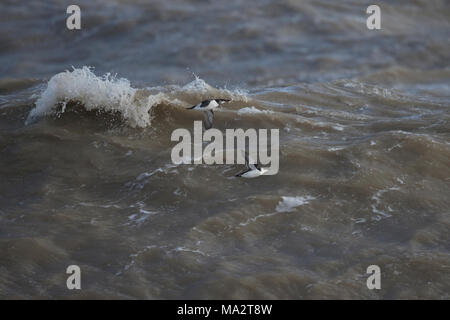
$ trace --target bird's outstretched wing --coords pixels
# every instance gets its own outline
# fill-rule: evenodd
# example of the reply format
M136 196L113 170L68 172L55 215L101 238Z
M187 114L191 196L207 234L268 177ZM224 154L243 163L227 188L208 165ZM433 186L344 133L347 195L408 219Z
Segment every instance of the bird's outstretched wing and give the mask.
M211 100L205 100L201 102L200 108L202 108L206 107L210 104Z
M253 160L248 154L248 153L243 150L240 151L244 154L246 168L247 169L243 171L236 175L236 177L240 177L246 173L253 170L258 169L259 171L259 165L257 164L250 163L249 159Z
M204 111L204 119L203 123L206 131L212 127L214 116L214 114L212 110L206 110L208 111Z
M192 109L196 108L199 104L193 106L189 108L186 109Z
M210 103L211 100L204 100L204 101L189 108L186 109L193 109L197 107L199 108L203 108L207 107Z
M249 156L246 152L245 155L245 164L247 168L251 170L255 170L258 166L256 163L256 165L252 163L251 164L249 160Z

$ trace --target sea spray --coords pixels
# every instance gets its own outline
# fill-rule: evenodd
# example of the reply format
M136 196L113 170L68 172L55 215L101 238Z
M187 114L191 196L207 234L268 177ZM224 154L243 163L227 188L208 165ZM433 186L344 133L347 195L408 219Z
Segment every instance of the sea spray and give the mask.
M151 108L163 103L183 107L189 106L194 99L208 98L213 95L217 95L238 101L248 101L247 93L241 89L230 90L213 88L203 80L197 77L189 83L183 86L150 87L145 89L137 89L132 87L129 80L108 73L102 76L96 76L93 72L91 67L84 66L80 68L75 68L71 71L66 71L55 75L49 80L45 89L36 101L35 106L27 117L26 125L40 117L50 115L58 112L63 113L67 111L66 105L70 102L76 102L82 105L86 111L98 110L109 112L119 112L126 123L132 127L138 127L145 128L151 124Z

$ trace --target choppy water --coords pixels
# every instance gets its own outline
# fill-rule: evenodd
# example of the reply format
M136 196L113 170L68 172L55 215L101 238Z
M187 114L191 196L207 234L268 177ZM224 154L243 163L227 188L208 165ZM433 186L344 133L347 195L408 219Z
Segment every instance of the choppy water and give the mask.
M389 299L394 298L450 298L450 115L450 3L444 0L378 1L382 11L382 31L367 30L365 11L370 1L169 1L78 1L82 11L82 31L66 30L66 1L2 1L0 8L0 298L203 298L270 298L274 299L331 298ZM216 113L214 126L223 131L227 128L280 128L280 173L246 181L233 176L243 168L239 165L173 165L170 158L172 131L177 128L193 129L193 121L201 119L201 114L183 109L204 99L217 97L233 99L226 109ZM82 290L70 292L66 287L66 267L75 264L82 268ZM366 289L366 267L375 264L382 269L381 291Z

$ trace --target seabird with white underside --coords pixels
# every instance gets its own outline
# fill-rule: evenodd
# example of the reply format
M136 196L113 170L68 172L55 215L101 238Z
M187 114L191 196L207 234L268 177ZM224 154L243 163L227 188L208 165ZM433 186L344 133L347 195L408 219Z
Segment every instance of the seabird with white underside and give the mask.
M231 101L228 99L208 99L210 100L205 100L200 103L189 108L188 109L192 110L196 110L203 111L204 113L204 118L203 123L206 131L212 127L212 125L214 117L214 112L212 111L220 107L223 103Z
M263 175L269 171L268 169L259 167L260 166L256 163L257 164L250 163L249 158L247 154L245 154L245 163L247 170L244 171L236 175L236 177L251 178L255 178L260 176Z

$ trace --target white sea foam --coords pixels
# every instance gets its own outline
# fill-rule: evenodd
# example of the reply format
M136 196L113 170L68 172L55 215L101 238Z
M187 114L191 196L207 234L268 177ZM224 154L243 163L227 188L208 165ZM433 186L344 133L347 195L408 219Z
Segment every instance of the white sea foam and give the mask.
M332 152L344 150L344 147L329 147L327 150L330 152Z
M148 127L151 123L151 108L162 103L185 107L191 105L182 99L179 95L197 99L206 98L210 95L219 95L224 98L228 98L239 101L248 101L247 94L241 90L215 89L198 77L184 86L173 86L139 89L133 88L128 79L115 77L109 73L103 76L97 76L93 73L92 68L85 66L81 68L75 68L71 71L66 71L55 75L49 80L45 89L36 101L36 106L30 113L27 119L27 123L39 117L55 113L59 104L61 108L60 113L64 113L68 102L79 102L87 111L98 110L109 112L119 112L128 125L135 127Z
M240 227L243 227L260 219L274 216L280 213L289 212L293 212L296 207L310 203L308 202L316 197L309 196L305 196L287 197L283 196L281 201L277 205L274 212L269 213L265 214L261 214L254 217L250 218L246 221L239 224Z
M309 201L315 199L314 197L310 196L304 196L288 197L284 197L283 195L282 199L275 208L277 212L288 212L292 211L297 207L309 203Z
M230 99L234 101L238 101L247 102L249 100L247 91L238 88L234 89L220 88L215 88L206 83L205 81L197 76L195 76L195 79L189 83L181 87L177 86L174 86L172 93L184 93L193 94L198 97L202 96L205 100L211 93L216 98L225 98ZM209 95L206 98L205 95Z
M45 90L41 95L36 102L36 106L29 115L27 121L32 120L37 117L52 114L55 110L58 103L63 103L62 113L65 111L64 105L70 101L77 101L83 104L84 108L89 111L99 109L106 111L119 111L125 119L129 121L130 125L143 127L149 124L150 121L148 113L154 101L148 101L148 103L135 101L135 96L137 89L131 87L130 83L127 79L115 77L107 74L102 77L97 77L88 66L81 68L75 68L71 71L67 71L57 74L50 79ZM151 100L155 100L154 96Z
M133 224L139 226L145 222L146 222L149 217L153 215L157 214L157 212L146 209L146 207L144 203L139 201L135 205L131 205L130 208L135 208L139 211L136 213L134 213L128 216L128 217L129 222L124 225L129 225Z
M381 199L382 195L387 192L392 191L396 191L400 190L400 188L395 186L394 187L390 187L385 189L379 190L373 195L371 199L375 202L371 204L372 211L379 216L372 219L376 220L380 220L378 219L382 216L387 218L392 216L391 215L382 210L382 205L383 203ZM394 210L388 206L387 209L391 212Z
M255 108L257 107L252 106L250 107L246 107L239 110L238 109L238 113L239 115L244 114L254 114L258 113L267 114L273 113L273 111L267 110L262 110Z

